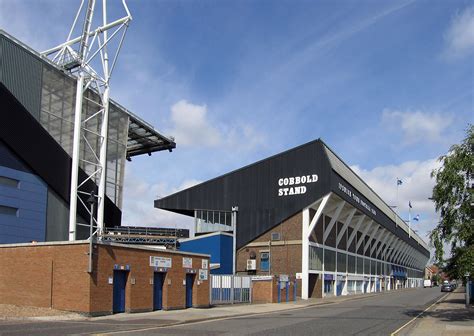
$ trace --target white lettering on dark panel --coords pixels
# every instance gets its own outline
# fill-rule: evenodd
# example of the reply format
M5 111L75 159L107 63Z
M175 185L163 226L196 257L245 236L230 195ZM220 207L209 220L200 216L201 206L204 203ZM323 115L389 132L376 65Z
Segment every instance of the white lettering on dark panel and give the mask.
M307 184L314 183L318 181L318 174L310 174L312 175L307 175L291 177L285 177L278 179L278 186L280 187L278 190L278 196L287 196L305 194L307 190Z

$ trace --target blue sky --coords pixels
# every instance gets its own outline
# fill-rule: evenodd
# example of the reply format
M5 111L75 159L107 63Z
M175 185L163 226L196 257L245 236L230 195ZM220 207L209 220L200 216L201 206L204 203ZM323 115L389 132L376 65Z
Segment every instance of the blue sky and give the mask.
M176 136L177 150L137 158L127 165L124 208L124 221L131 225L183 225L188 222L180 216L153 209L153 198L163 196L298 145L320 137L372 186L390 205L394 202L396 176L405 180L399 192L400 210L404 217L409 199L421 218L418 229L423 237L437 219L432 204L428 200L433 184L428 175L437 166L436 158L445 153L450 145L461 140L468 123L474 121L474 5L469 1L305 1L301 0L183 1L139 1L129 0L128 4L133 17L112 83L112 97L166 134ZM0 0L0 27L37 50L43 50L64 42L80 1ZM120 1L109 1L111 16L120 16Z

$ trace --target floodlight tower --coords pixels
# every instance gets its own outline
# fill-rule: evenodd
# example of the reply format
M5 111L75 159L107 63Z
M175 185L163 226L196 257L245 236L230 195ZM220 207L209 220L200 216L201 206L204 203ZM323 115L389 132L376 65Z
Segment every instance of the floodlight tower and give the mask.
M72 74L77 78L71 176L69 226L69 241L76 240L77 224L77 208L82 205L97 227L99 234L104 230L104 205L106 184L107 146L109 110L110 80L130 22L132 18L125 0L121 0L125 16L108 23L107 14L107 0L102 0L102 21L94 30L93 26L96 7L96 0L88 0L84 7L86 1L82 0L66 40L63 44L45 51L41 53ZM88 180L96 181L98 185L97 205L97 219L86 204L87 196L90 195L91 190L80 190ZM98 112L88 116L84 115L83 104L85 100L98 106ZM92 168L85 179L81 180L78 176L79 168L82 162ZM99 97L99 102L92 101L82 94L88 89L93 90ZM81 157L80 151L86 149L92 152L92 159ZM86 136L98 136L98 145L91 144ZM110 66L108 51L113 48L115 55ZM76 30L80 32L78 37L72 38ZM79 27L78 22L83 16L83 25ZM98 135L97 129L101 129Z

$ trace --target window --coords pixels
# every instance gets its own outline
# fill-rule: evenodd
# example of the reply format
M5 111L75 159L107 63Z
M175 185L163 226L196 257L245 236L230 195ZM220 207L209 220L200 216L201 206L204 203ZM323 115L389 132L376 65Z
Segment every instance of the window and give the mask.
M260 270L263 271L269 271L269 265L270 267L269 258L269 252L261 252L260 257Z
M16 188L18 188L19 182L18 180L14 179L8 177L0 176L0 186L6 186Z
M271 235L271 240L274 241L279 241L281 240L281 236L279 232L272 232Z
M346 272L346 255L347 254L338 252L337 255L337 271L340 272Z
M324 263L325 271L333 272L335 271L336 261L336 252L331 250L327 250L327 248L324 252Z
M18 210L18 208L11 207L2 205L0 205L0 215L6 215L13 216L17 216Z
M310 245L309 250L309 266L311 270L322 270L323 250L322 248L315 247Z

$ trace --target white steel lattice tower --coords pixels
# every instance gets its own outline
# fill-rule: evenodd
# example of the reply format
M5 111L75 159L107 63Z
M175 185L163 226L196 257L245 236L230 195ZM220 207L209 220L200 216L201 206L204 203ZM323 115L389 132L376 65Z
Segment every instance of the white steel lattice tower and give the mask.
M110 80L130 22L132 17L124 0L121 0L125 16L108 23L107 14L107 0L102 0L102 19L96 28L93 28L96 0L88 0L87 4L82 0L67 38L66 42L54 48L41 52L45 56L50 57L52 61L77 77L72 160L69 225L69 241L76 240L77 226L77 212L78 206L82 206L92 218L100 236L104 227L104 207L106 190L107 146L109 114ZM98 202L96 219L87 205L86 200L91 190L84 190L84 186L89 180L94 181L98 186L97 200ZM90 115L85 115L83 107L84 103L97 105L97 111ZM88 165L87 177L83 180L78 176L80 164ZM96 93L100 99L94 100L83 94L89 89ZM80 155L81 151L87 151L91 153L87 158ZM109 53L113 49L114 56L110 64ZM83 26L79 28L78 21L83 16ZM78 37L72 38L75 31L79 31Z

